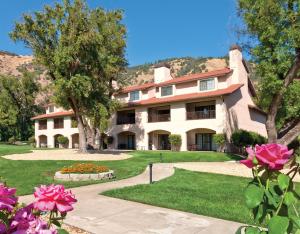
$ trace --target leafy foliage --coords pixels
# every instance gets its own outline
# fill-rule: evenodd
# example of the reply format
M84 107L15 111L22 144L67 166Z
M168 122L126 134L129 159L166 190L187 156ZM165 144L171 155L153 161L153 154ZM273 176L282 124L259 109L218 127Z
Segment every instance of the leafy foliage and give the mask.
M179 151L180 147L182 143L181 135L177 134L170 134L168 140L169 138L169 141L171 145L172 150Z
M226 142L226 138L225 134L214 134L213 136L213 140L219 147L219 151L222 151L224 147Z
M244 130L240 129L242 130L237 130L232 134L231 139L232 142L235 146L240 147L244 147L253 145L266 143L266 138L262 136L257 133L249 131Z

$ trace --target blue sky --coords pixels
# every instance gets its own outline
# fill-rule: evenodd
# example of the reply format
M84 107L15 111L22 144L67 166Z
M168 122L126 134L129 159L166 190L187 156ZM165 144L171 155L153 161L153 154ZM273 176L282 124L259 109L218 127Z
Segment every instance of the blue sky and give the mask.
M98 6L108 9L115 9L119 8L124 10L124 18L123 22L128 28L126 57L131 66L166 58L190 56L194 57L203 56L222 56L227 55L229 46L237 41L234 31L234 27L237 21L236 12L236 4L235 0L220 0L216 1L194 0L88 0L88 5L93 8ZM51 4L55 1L45 0L28 0L24 1L16 0L10 0L1 2L0 29L0 50L4 50L20 54L31 54L30 50L26 48L20 43L16 44L10 40L8 34L13 28L14 22L20 20L22 13L28 13L42 9L44 4Z

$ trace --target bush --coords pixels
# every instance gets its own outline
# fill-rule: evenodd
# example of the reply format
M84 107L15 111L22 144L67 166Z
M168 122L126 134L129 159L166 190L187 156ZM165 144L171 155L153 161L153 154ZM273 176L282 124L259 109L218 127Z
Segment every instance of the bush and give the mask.
M181 135L177 134L172 134L170 135L169 136L169 141L171 145L171 149L175 151L179 151L180 147L182 143Z
M226 142L226 138L225 134L214 134L213 136L213 140L219 147L218 151L220 151L220 152L224 150L224 147Z
M8 143L11 144L16 144L14 143L18 140L14 137L15 136L11 137L8 139Z
M79 164L75 164L68 167L65 167L60 170L62 174L71 173L88 174L93 173L97 173L108 172L109 170L109 168L105 166L97 165L90 163L77 163Z
M63 136L59 136L57 139L58 143L62 145L66 145L69 141L69 139L67 137Z
M111 145L112 144L114 140L113 136L107 136L105 139L105 143L109 145Z
M231 139L232 142L235 146L240 147L253 146L257 144L262 144L266 143L267 139L259 134L254 132L243 130L237 130L232 134Z
M32 136L28 139L28 143L31 144L35 144L36 142L35 138L36 137Z

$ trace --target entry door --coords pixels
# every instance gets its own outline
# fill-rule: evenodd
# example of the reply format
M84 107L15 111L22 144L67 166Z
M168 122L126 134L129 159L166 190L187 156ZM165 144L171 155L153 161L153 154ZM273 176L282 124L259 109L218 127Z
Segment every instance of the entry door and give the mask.
M127 142L128 149L134 149L135 147L135 135L128 135Z
M167 134L160 134L158 135L159 139L159 149L166 150L170 149L169 148L169 139L168 141L169 135Z
M211 134L203 133L205 134L199 133L197 133L196 136L196 143L195 141L197 148L197 150L201 150L206 151L212 150L212 146L211 148L212 142L212 136Z

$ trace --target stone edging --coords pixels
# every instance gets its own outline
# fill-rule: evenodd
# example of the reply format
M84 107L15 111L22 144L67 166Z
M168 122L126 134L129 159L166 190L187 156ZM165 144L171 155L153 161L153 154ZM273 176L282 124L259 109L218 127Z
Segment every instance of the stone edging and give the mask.
M99 173L87 174L77 174L73 173L63 174L59 171L55 173L54 178L55 180L68 181L82 181L95 180L99 180L110 179L114 178L114 172L113 170L109 170L108 172Z

